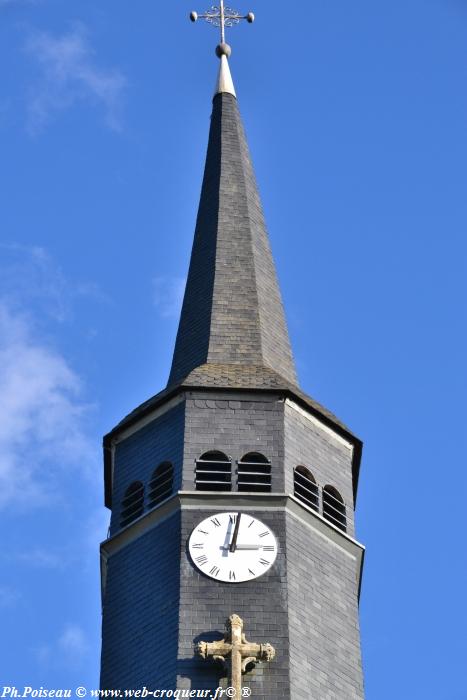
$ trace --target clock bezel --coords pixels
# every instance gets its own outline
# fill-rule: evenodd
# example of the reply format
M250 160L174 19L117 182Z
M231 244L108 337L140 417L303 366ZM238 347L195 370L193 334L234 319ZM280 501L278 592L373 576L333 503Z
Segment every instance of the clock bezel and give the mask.
M279 547L278 539L270 526L251 513L239 510L237 511L217 511L204 518L192 530L187 542L188 554L194 568L208 578L221 583L238 584L258 579L271 570L276 561ZM222 525L230 527L232 535L235 522L235 518L240 513L242 518L250 518L252 523L258 524L258 529L264 529L260 535L254 528L250 537L255 537L258 544L257 549L250 551L242 550L240 542L235 553L226 552L225 556L231 557L229 566L219 566L220 558L216 551L218 547L226 550L226 535L222 548L218 545L223 539L216 534L216 528L220 527L219 536L224 529ZM193 538L198 533L197 541L204 536L204 540L195 542ZM261 555L266 550L267 558ZM208 543L208 550L204 548ZM219 522L218 526L214 523Z

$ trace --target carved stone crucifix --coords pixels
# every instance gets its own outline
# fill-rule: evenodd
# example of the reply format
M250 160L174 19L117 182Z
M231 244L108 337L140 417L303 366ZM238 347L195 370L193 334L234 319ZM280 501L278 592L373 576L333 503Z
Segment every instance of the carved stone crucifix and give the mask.
M249 666L253 666L259 661L272 661L275 656L275 648L268 643L260 644L247 642L243 629L243 621L237 614L231 614L226 623L227 632L223 640L212 642L198 642L196 646L196 654L205 659L210 657L214 660L227 664L227 656L230 663L230 684L236 691L235 698L242 698L242 674L247 671Z

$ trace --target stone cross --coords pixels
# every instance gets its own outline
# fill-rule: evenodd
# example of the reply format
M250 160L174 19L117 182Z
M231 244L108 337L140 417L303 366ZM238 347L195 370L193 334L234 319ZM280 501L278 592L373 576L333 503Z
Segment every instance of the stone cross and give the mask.
M272 661L275 656L275 648L268 643L264 644L251 643L247 641L243 632L243 621L237 614L232 614L226 622L227 632L223 640L212 642L198 642L196 646L196 654L205 659L211 658L216 661L221 661L224 665L230 664L230 686L234 688L236 698L242 697L242 675L259 661Z

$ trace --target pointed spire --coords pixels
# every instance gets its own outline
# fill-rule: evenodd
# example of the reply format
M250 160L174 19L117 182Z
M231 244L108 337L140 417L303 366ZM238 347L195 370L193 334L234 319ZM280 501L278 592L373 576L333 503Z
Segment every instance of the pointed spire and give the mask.
M263 383L278 375L296 386L296 374L273 260L256 183L236 99L230 90L218 90L213 100L213 108L204 176L189 271L174 353L169 385L183 380L196 369L203 367L215 384L233 372L238 383L246 376L260 376ZM224 64L228 69L227 58L224 54Z
M229 93L236 97L236 94L231 74L227 55L223 54L220 57L220 63L218 75L214 95L221 93Z
M201 18L220 29L220 44L215 48L220 64L213 102L213 108L204 176L189 271L168 386L181 382L198 386L202 383L227 386L276 387L285 383L296 385L296 374L277 279L250 157L238 108L228 61L232 49L225 41L225 29L239 23L242 18L251 24L254 20L253 12L243 16L234 10L224 7L224 0L201 16L192 11L190 18L194 22Z

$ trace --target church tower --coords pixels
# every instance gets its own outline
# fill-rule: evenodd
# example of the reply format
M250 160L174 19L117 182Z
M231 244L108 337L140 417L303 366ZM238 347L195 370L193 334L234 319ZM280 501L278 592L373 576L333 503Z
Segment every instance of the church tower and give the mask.
M230 48L225 42L224 27L243 18L221 4L201 17L221 27L220 68L215 91L204 174L188 277L167 388L131 412L104 439L105 501L112 514L108 540L101 544L103 609L101 687L105 689L179 690L177 697L215 697L216 688L244 688L243 695L263 700L363 700L358 613L358 602L364 549L355 538L354 511L362 444L334 415L303 392L298 385L283 308L261 205L228 62ZM189 691L212 691L212 695L189 695Z

